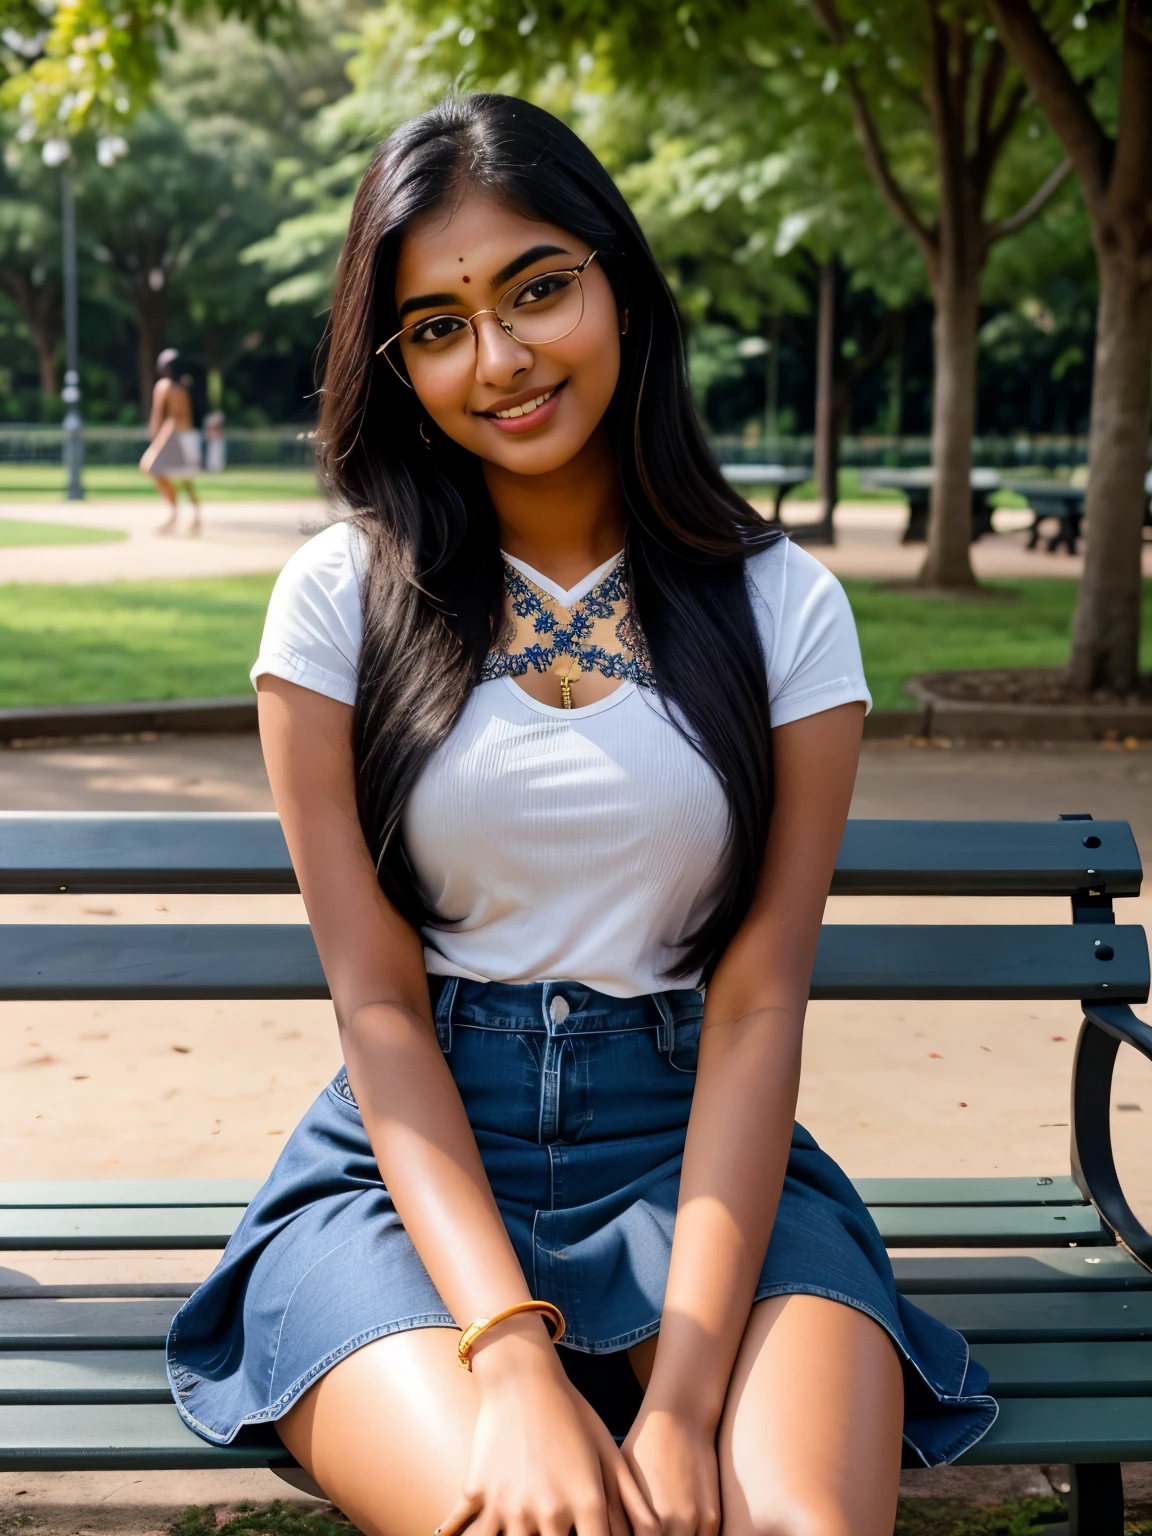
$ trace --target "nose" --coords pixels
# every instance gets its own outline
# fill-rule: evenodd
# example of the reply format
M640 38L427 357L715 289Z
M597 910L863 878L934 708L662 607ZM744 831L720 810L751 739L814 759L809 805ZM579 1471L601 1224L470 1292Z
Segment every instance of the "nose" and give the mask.
M508 333L494 313L483 313L473 319L473 327L476 337L476 376L478 384L505 385L519 374L531 368L534 360L531 350Z

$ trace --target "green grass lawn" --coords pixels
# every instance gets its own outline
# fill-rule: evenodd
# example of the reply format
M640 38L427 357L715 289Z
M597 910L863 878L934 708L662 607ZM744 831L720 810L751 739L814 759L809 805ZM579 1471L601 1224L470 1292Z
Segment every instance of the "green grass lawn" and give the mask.
M253 576L173 582L0 586L0 707L65 703L235 695L247 692L247 672L256 654L272 576ZM965 599L883 588L860 580L845 583L857 618L868 679L878 708L910 706L900 684L913 673L950 668L1060 665L1067 659L1075 583L1059 579L1032 578L989 584L990 596ZM1152 670L1152 582L1146 600L1144 666Z
M29 522L11 519L0 519L0 547L36 546L117 542L123 541L127 536L122 530L95 528L63 524Z
M204 502L309 498L318 494L311 468L279 468L275 466L242 466L213 475L203 474L196 478L197 491ZM0 463L0 502L60 501L64 497L67 476L61 465ZM152 479L131 465L90 465L84 471L85 489L90 500L136 497L160 500Z
M248 692L247 673L255 657L273 576L249 576L167 582L78 585L9 584L0 587L0 708L69 703L238 695Z
M913 707L901 684L910 675L934 670L1026 666L1060 666L1067 661L1076 583L1054 577L987 582L983 594L967 598L917 592L911 588L896 590L857 580L844 582L857 620L867 679L877 708ZM1142 667L1152 670L1152 583L1145 583Z

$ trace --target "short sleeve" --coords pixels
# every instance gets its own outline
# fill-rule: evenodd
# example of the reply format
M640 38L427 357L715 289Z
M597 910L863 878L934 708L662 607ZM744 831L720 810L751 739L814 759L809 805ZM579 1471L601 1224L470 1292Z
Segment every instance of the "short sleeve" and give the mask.
M336 522L310 540L289 559L277 579L269 603L259 654L250 676L254 686L258 677L268 673L350 705L355 703L363 623L359 567L363 561L363 536L348 522Z
M861 701L871 707L853 615L842 585L822 563L790 539L781 539L748 561L749 586L767 665L771 724L777 727L850 702Z

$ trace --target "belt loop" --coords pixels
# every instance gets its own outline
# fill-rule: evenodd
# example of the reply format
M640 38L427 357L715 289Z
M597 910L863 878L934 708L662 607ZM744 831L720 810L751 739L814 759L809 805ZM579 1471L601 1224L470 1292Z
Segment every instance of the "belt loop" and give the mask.
M446 1055L450 1053L452 1044L452 1034L451 1029L452 1013L460 981L460 977L448 977L445 981L436 1003L434 1016L438 1040L442 1052Z
M657 1045L660 1052L667 1053L671 1051L674 1034L674 1019L671 1006L666 996L660 992L650 994L659 1016L659 1023L657 1027Z

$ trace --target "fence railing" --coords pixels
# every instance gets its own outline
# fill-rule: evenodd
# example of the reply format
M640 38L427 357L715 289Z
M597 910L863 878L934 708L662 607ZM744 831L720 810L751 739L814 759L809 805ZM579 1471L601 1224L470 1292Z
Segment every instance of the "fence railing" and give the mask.
M228 429L226 439L229 466L310 467L313 461L313 449L308 427ZM61 464L63 451L63 434L60 426L0 425L0 463L35 464ZM85 462L94 465L135 465L150 440L145 428L92 426L83 430Z
M1033 467L1054 470L1087 463L1087 438L1022 436L1010 437L979 437L973 443L974 464L998 468ZM308 427L285 426L254 429L227 429L227 458L230 466L306 467L313 462L313 446ZM931 462L931 440L926 437L848 436L841 441L841 466L865 468L924 466ZM812 464L814 447L812 436L795 436L750 442L738 436L713 436L712 449L723 464L772 463L788 466ZM0 426L0 462L58 464L62 460L63 436L59 426L14 423ZM92 426L83 429L85 459L89 464L121 465L137 463L149 439L145 428Z

